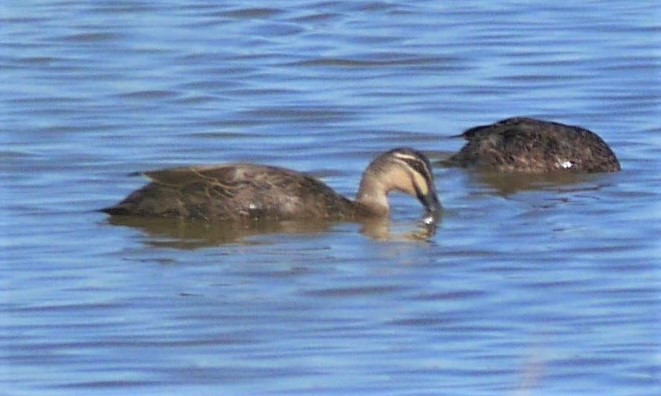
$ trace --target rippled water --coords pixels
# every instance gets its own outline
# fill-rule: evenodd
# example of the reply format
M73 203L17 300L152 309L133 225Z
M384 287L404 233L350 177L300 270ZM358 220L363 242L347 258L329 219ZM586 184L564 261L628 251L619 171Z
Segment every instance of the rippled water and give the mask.
M5 394L408 394L412 395L573 394L654 395L660 391L659 283L661 170L659 7L655 2L495 2L313 1L280 2L121 2L38 1L10 2L0 7L2 88L1 191L0 384ZM428 240L412 239L421 211L416 201L397 195L390 233L377 239L354 224L266 231L255 235L229 235L193 225L116 224L94 210L114 203L145 182L128 173L172 166L243 161L274 164L314 173L346 195L354 194L362 170L375 154L397 146L410 145L438 158L458 149L462 142L448 138L466 128L517 114L581 125L599 133L620 156L623 172L555 181L500 180L453 169L436 169L437 186L446 210L437 233Z

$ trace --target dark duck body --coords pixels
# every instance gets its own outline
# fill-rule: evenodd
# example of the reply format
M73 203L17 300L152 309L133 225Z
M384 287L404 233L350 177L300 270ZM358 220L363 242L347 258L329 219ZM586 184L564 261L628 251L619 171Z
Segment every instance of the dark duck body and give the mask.
M433 180L430 163L424 155L412 149L398 148L378 156L366 169L355 201L344 197L316 178L296 171L283 168L249 164L180 168L153 171L143 173L152 181L116 205L102 210L110 215L119 215L195 219L215 222L257 220L300 220L311 219L331 221L348 220L389 216L390 210L386 194L393 190L404 192L417 197L429 213L435 214L441 210Z
M559 171L577 173L616 172L620 170L620 164L610 147L596 134L584 128L530 118L518 117L505 119L490 125L479 126L466 130L461 136L469 141L459 152L440 164L447 166L472 167L506 173L524 173L539 174Z

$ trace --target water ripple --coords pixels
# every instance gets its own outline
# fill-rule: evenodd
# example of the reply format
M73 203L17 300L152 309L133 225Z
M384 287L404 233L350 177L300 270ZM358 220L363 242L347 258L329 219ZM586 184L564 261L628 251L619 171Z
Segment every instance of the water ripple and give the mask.
M660 141L658 118L658 6L654 1L585 3L564 1L549 3L346 1L241 2L173 1L166 8L144 1L90 3L75 1L15 2L3 7L0 67L3 71L0 219L2 226L0 377L5 392L12 394L193 393L208 394L581 394L658 394L659 262ZM417 200L391 193L393 220L379 239L361 224L281 225L256 230L148 219L115 220L97 212L146 183L132 172L169 167L231 162L269 163L311 173L348 196L355 194L362 172L373 157L396 146L414 146L437 160L459 149L463 141L450 138L467 128L522 114L584 126L599 133L622 159L622 173L553 179L491 177L455 169L433 168L445 212L434 237L414 239L420 208Z

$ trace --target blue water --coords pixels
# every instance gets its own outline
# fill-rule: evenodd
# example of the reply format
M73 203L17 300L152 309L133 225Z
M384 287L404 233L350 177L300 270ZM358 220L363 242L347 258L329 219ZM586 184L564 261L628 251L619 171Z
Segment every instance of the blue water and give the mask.
M271 1L240 1L92 2L56 1L11 1L0 6L0 67L2 71L0 109L0 393L9 395L174 394L253 395L257 394L526 395L656 395L661 393L660 280L661 235L660 8L656 1L537 2ZM437 233L426 240L412 238L422 212L416 200L394 195L391 232L376 238L354 224L226 237L202 226L116 225L96 209L113 204L145 182L131 172L186 165L231 162L267 163L311 172L345 195L354 195L362 170L376 154L397 146L413 146L438 159L458 149L463 142L448 137L478 125L520 114L583 126L600 134L616 152L624 169L618 173L580 177L568 182L502 183L459 169L434 169L445 211Z

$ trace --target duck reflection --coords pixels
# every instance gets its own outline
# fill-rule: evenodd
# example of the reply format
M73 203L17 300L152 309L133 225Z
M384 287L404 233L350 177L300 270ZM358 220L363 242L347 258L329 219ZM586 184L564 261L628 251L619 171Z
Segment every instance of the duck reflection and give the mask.
M406 242L419 241L428 241L436 234L438 227L441 223L442 217L441 213L437 213L432 216L429 215L417 222L412 226L410 222L394 223L388 219L371 219L360 222L361 226L361 233L366 236L375 240L389 242L402 241Z
M109 224L134 228L139 230L148 236L146 243L151 246L189 250L232 244L243 244L247 245L261 243L253 237L272 235L307 236L327 233L342 223L335 222L285 221L278 222L270 221L239 222L218 224L201 221L166 218L157 218L126 216L111 216L108 220ZM412 231L407 223L408 230L401 234L393 231L393 225L389 219L371 219L358 223L362 234L372 239L380 241L427 241L435 235L440 220L439 216L432 221L425 219L415 224Z
M494 189L496 194L503 196L512 195L522 191L543 190L550 190L573 189L572 186L581 186L579 190L591 189L595 186L586 187L584 183L600 178L596 175L581 174L562 172L539 174L517 174L483 171L479 171L470 174L470 178L475 180L479 183Z

